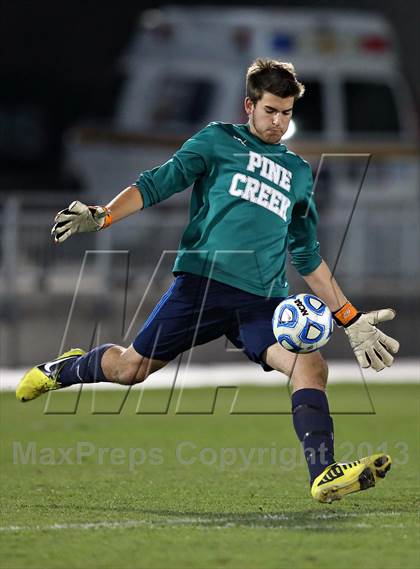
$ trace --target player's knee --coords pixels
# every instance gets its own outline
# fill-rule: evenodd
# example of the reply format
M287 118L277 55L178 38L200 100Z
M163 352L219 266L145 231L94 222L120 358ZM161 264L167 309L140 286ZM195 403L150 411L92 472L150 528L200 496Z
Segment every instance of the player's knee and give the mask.
M149 360L148 360L144 358L141 365L137 371L135 377L133 381L134 384L141 383L147 379L151 372L150 369Z
M134 367L125 367L118 370L116 377L116 382L125 385L134 385L143 381L147 378L147 374L143 370L139 370Z
M320 354L314 357L312 356L308 362L303 368L300 368L298 373L293 376L292 380L295 389L310 388L325 390L328 378L328 368L327 364Z
M321 357L317 359L317 360L313 370L314 374L314 378L317 384L323 387L325 387L327 383L328 379L328 366L326 361Z
M128 364L125 362L119 366L117 373L116 382L126 385L132 385L140 383L146 380L151 373L149 360L147 358L143 358L135 364Z

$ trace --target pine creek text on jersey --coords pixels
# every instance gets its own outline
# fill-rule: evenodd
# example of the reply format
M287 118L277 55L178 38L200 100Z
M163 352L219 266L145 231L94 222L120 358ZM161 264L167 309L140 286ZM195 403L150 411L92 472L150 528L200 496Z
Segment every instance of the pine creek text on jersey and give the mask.
M232 178L229 193L233 196L242 198L265 208L279 216L285 221L287 220L287 213L291 203L290 199L278 190L267 184L251 176L240 173L236 173ZM286 191L290 191L292 174L293 173L263 155L250 151L247 167L247 171L258 173L262 177L275 184L280 188Z

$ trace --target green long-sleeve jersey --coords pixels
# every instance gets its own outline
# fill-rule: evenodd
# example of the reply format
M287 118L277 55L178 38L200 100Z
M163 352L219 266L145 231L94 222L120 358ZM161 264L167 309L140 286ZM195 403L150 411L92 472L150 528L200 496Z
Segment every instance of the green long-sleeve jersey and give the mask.
M286 278L286 257L289 249L293 264L302 275L307 275L316 269L321 262L316 232L318 218L312 194L312 173L308 163L281 144L267 144L252 134L248 126L213 122L192 137L163 165L141 173L135 183L142 195L145 209L193 185L190 206L189 222L183 234L173 269L174 273L187 272L206 276L259 296L285 296L289 293Z

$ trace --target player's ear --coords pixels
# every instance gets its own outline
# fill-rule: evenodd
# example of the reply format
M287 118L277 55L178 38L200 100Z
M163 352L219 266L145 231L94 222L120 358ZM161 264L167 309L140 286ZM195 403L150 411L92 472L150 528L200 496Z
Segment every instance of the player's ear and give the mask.
M251 114L254 109L254 104L250 97L246 97L244 101L244 105L245 111L248 116Z

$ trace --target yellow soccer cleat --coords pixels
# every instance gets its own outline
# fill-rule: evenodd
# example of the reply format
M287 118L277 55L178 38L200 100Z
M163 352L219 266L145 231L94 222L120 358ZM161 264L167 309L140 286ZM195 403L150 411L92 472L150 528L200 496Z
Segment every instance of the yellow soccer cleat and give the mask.
M327 467L314 481L311 488L311 495L317 500L324 503L330 503L334 501L342 499L345 495L367 489L375 486L376 482L379 478L384 478L391 466L391 456L383 454L375 454L364 458L350 462L344 463L334 463Z
M59 389L61 386L59 382L59 374L66 360L79 356L84 355L86 351L76 348L66 352L56 358L55 360L38 365L29 370L24 376L20 382L16 390L16 397L19 401L24 402L32 400L44 393L51 390Z

